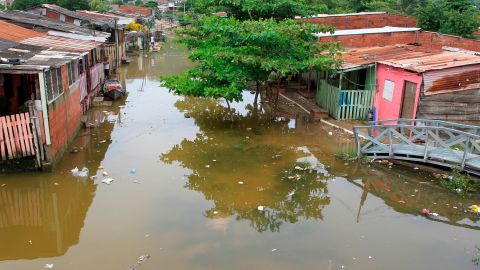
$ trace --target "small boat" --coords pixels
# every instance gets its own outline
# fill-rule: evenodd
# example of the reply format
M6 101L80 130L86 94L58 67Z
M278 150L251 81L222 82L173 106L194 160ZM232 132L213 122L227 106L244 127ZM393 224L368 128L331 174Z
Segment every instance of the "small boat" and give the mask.
M122 87L122 86L119 81L114 79L110 79L105 82L103 89L104 96L109 98L113 100L116 100L124 96L125 96L126 92Z

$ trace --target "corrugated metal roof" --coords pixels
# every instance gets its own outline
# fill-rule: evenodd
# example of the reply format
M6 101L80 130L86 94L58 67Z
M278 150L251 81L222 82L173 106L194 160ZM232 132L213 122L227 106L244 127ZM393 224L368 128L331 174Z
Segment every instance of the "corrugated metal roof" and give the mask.
M71 51L76 52L87 52L103 44L101 42L87 41L55 36L41 36L39 37L35 37L24 40L20 43L33 45L38 46L42 46L50 48L57 50Z
M21 70L22 72L29 71L40 71L49 67L57 67L80 57L81 53L53 51L46 47L36 46L0 39L0 57L8 59L19 59L24 61L20 64L11 64L7 62L0 62L0 71L15 70Z
M480 56L461 52L453 52L438 50L431 50L420 46L408 45L392 45L388 46L363 48L348 49L342 54L344 62L341 68L342 70L350 69L381 63L420 73L431 70L437 70L460 66L471 65L480 63Z
M54 11L61 14L74 18L78 19L82 21L91 23L100 26L104 26L115 27L115 21L112 19L101 18L90 16L66 9L62 7L58 6L54 4L41 4L40 6Z
M377 28L371 28L355 29L341 30L337 30L333 33L316 33L315 36L320 37L340 36L349 35L357 35L370 34L383 33L404 32L415 32L420 30L420 28L411 28L399 27L395 27L385 26L387 27Z
M475 55L466 53L459 52L441 51L434 52L436 53L405 59L395 59L380 61L381 63L393 66L420 73L433 70L437 70L446 69L454 67L464 66L469 65L480 64L480 56Z
M118 11L123 13L130 14L146 16L151 16L152 14L152 10L149 8L140 6L122 5L120 7L119 5Z
M6 22L2 20L0 20L0 38L3 39L17 42L28 38L45 36L47 34L37 32L12 24Z
M47 17L27 12L14 10L10 10L8 11L0 11L0 19L3 19L11 23L13 23L26 28L31 28L35 27L36 31L40 31L36 29L43 28L49 30L53 30L60 31L68 33L76 34L88 36L103 37L108 38L110 35L110 33L103 32L82 27L72 24L70 24L51 19Z
M460 91L476 89L480 89L480 64L475 64L477 65L472 65L456 67L452 67L440 70L434 70L424 73L423 77L424 87L424 91L426 95L429 95Z

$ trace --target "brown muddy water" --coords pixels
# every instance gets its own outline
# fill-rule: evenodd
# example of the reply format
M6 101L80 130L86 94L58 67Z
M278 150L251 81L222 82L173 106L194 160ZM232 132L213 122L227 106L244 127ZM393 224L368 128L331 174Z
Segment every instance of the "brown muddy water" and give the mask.
M395 165L392 169L382 165L348 162L335 158L334 153L354 147L350 139L336 134L330 137L325 127L292 120L288 123L273 123L252 109L253 94L246 92L244 101L233 105L235 113L231 116L221 101L177 97L159 86L159 76L177 73L189 66L185 52L168 44L162 52L146 56L133 57L131 64L124 67L121 78L129 92L127 100L118 102L111 107L96 108L90 112L91 120L103 120L105 110L121 113L116 123L103 122L98 127L83 131L53 173L8 174L0 176L0 269L43 269L47 263L56 269L184 269L474 269L475 245L480 245L480 218L466 211L469 205L480 202L478 194L462 198L441 187L430 174ZM70 169L86 166L90 171L89 176L98 176L95 180L72 176ZM423 207L438 213L438 217L419 214ZM294 169L298 162L308 163L310 168L304 171ZM115 180L109 185L100 182L107 177ZM139 256L149 256L139 262Z

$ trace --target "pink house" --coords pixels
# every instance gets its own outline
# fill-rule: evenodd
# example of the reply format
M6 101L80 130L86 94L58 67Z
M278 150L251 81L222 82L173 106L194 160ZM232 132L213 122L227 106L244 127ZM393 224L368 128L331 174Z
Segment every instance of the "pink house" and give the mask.
M384 64L377 64L377 82L378 90L374 97L374 104L375 120L382 120L402 118L415 118L417 112L418 104L422 82L422 75L399 68Z

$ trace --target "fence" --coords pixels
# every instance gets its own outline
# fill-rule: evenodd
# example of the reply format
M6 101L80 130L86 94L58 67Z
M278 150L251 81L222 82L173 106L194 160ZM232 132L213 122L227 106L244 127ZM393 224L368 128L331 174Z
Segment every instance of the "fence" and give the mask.
M31 156L35 156L36 153L33 134L31 124L29 113L19 113L21 114L9 115L0 117L0 154L1 160L13 159Z
M365 119L368 117L368 113L371 108L373 97L373 90L341 90L337 87L328 84L325 80L320 80L320 90L317 94L317 102L320 106L328 111L330 115L336 119L342 120L357 119Z

